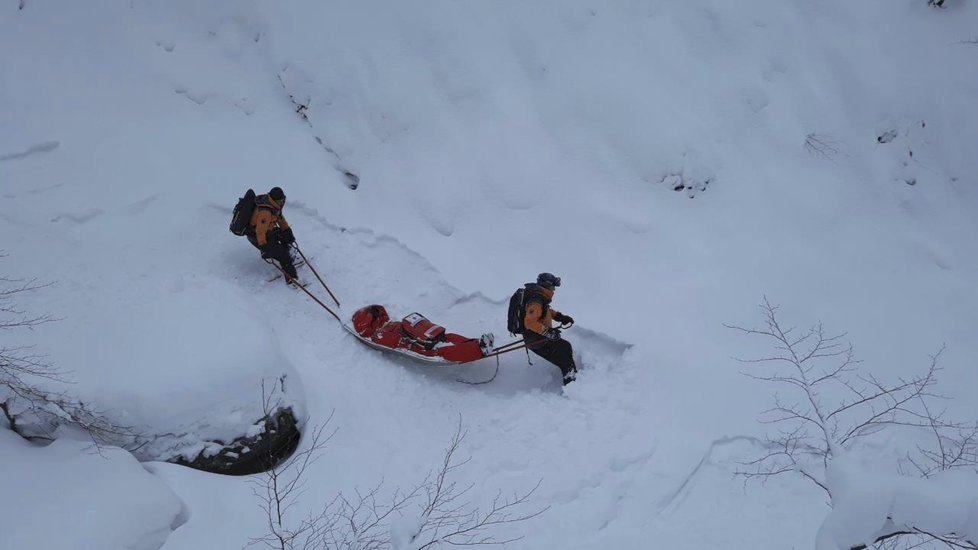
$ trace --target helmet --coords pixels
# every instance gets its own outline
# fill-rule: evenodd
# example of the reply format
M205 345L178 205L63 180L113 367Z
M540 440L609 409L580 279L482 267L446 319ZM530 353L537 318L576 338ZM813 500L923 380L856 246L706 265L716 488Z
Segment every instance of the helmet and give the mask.
M286 196L284 192L281 188L276 186L271 189L268 194L268 196L281 205L284 205L286 198Z
M552 289L560 286L561 282L561 278L549 273L540 273L537 278L537 284L543 287L548 289Z

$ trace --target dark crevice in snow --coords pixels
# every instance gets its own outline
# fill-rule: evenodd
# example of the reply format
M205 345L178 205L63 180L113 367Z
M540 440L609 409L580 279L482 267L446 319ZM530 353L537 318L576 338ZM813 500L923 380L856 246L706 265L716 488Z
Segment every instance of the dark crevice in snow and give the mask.
M694 198L699 193L703 193L714 180L711 178L692 178L685 176L682 172L666 174L660 179L659 183L665 185L674 191L679 192L685 192L689 198Z
M33 145L23 151L18 153L4 154L0 155L0 161L5 161L21 159L35 154L51 152L58 148L60 146L60 142L56 141L48 141Z
M346 185L350 190L355 190L359 187L360 181L360 177L352 171L344 167L342 159L335 149L329 146L320 136L315 134L315 128L309 118L309 107L311 103L311 98L297 98L295 93L291 92L283 76L283 75L289 68L287 65L277 76L283 90L286 94L293 106L296 114L303 120L313 133L314 139L327 153L333 157L335 161L334 168L344 176Z

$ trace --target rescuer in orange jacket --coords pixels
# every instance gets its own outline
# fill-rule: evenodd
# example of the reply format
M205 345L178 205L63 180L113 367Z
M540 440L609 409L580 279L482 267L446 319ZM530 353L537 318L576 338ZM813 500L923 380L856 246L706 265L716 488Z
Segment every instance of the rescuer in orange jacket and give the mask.
M286 275L286 282L291 283L298 278L291 252L291 246L295 241L293 233L282 212L286 201L286 197L281 187L273 187L268 194L255 196L255 207L246 235L249 241L260 250L263 258L277 261Z
M573 318L552 308L551 303L556 287L560 287L560 278L550 273L540 273L537 278L537 282L524 285L525 291L524 303L525 311L523 320L524 330L523 335L528 349L559 367L563 375L563 384L566 385L575 380L577 371L570 342L562 338L560 329L552 326L554 321L560 324L573 324Z

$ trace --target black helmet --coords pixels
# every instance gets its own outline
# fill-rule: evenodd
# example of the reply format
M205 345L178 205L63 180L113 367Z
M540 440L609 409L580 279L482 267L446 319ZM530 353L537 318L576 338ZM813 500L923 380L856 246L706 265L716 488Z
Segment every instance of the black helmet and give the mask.
M286 197L285 193L281 188L276 186L271 189L268 194L273 200L280 204L284 204Z
M561 278L549 273L540 273L537 278L537 284L543 287L548 289L552 289L560 286L561 282Z

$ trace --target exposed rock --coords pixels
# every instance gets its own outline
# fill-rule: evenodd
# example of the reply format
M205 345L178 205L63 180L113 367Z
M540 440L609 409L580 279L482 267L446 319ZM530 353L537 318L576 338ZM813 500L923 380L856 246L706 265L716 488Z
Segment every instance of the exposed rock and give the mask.
M212 441L208 449L199 453L193 460L189 461L182 457L171 458L170 462L213 473L229 475L249 475L269 470L291 455L298 446L301 436L297 421L291 408L280 408L255 423L256 428L260 426L260 432L253 436L244 435L229 442Z

